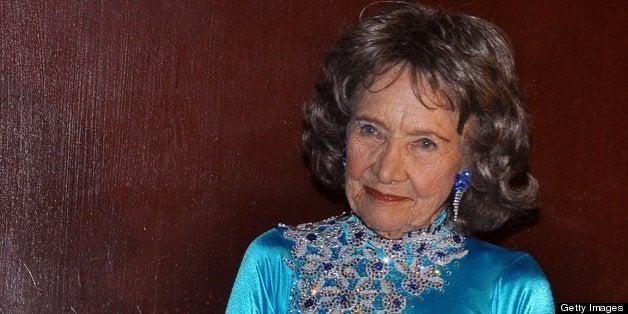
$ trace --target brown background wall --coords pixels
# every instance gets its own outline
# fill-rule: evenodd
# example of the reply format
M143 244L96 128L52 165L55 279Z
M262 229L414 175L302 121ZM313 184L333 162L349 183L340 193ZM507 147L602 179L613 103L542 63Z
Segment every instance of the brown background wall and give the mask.
M342 25L354 21L367 0L342 1L179 1L15 1L0 1L0 312L222 312L243 251L254 237L279 222L294 223L318 220L341 212L342 205L322 197L313 186L300 154L301 108L318 73L321 56ZM503 244L533 252L547 273L558 301L628 301L626 207L622 197L627 193L626 70L626 2L622 0L592 1L448 1L433 3L485 17L507 30L515 46L520 74L529 94L534 123L533 169L542 184L543 207L539 224L504 240Z

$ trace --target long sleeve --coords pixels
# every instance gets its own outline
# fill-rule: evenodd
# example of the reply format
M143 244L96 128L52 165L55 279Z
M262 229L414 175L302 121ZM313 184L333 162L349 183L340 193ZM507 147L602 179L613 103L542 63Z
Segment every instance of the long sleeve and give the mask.
M235 281L227 307L226 313L240 314L249 313L285 313L288 305L292 274L291 270L283 259L289 254L285 244L285 240L276 228L259 237L251 243L245 254Z
M492 300L492 313L554 313L554 305L551 291L547 279L535 260L528 253L518 258L502 271L496 282Z

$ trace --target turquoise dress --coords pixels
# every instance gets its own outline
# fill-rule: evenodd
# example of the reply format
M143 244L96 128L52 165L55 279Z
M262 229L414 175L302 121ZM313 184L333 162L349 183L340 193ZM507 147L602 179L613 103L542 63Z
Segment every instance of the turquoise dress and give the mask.
M397 240L386 239L369 229L355 215L347 214L320 222L292 227L281 225L263 234L252 242L245 254L227 306L226 313L456 313L554 313L553 299L547 279L533 257L524 252L508 250L474 238L462 236L447 227L444 211L430 227L412 232Z

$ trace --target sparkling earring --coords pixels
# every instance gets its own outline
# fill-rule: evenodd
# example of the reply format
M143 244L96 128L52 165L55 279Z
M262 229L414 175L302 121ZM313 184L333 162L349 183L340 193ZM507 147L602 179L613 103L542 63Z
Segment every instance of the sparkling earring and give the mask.
M463 194L466 190L469 184L469 180L471 175L471 170L466 169L456 175L454 185L454 189L453 210L454 214L453 221L456 222L458 218L458 214L460 201Z
M342 161L343 167L346 167L346 159L347 157L346 152L346 148L347 147L343 148L342 153Z

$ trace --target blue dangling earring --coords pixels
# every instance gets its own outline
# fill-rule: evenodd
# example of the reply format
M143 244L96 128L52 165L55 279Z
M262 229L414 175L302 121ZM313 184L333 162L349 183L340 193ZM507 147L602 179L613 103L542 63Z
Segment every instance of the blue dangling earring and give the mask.
M346 148L347 147L343 148L342 153L342 157L341 155L343 167L347 168L346 167L346 163L347 165L346 161L347 157L346 152Z
M454 189L453 210L454 214L453 221L456 222L458 218L458 213L460 201L464 192L465 192L469 184L469 180L471 176L471 170L466 169L456 175L454 185Z

